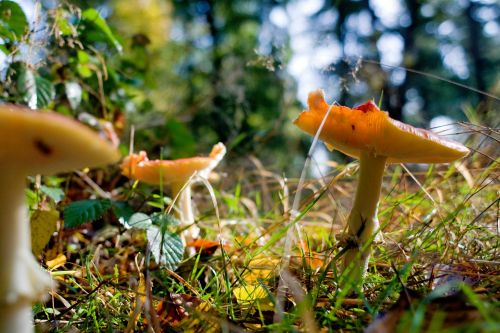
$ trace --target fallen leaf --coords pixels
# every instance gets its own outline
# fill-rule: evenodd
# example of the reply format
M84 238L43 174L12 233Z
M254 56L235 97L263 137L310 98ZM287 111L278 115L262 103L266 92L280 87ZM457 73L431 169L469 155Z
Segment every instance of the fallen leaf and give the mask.
M220 245L220 243L215 241L212 241L204 239L197 239L188 243L187 246L196 248L195 249L196 253L198 253L202 256L212 256Z
M212 310L212 305L208 302L191 295L170 293L169 297L162 301L157 305L156 309L162 329L165 331L171 331L171 327L177 331L188 332L201 332L214 333L220 331L220 326L216 320L212 321L207 319L213 317L212 315L204 317L198 314L207 313Z
M272 276L279 266L280 260L278 259L263 256L259 256L251 260L248 264L246 270L243 274L243 278L245 282L249 285L255 284L258 280L263 280L267 279Z
M233 294L239 304L243 306L249 307L251 311L258 309L265 311L271 311L274 309L274 305L269 297L269 294L263 286L259 284L252 284L254 285L249 285L238 287L233 288Z
M56 210L36 210L32 212L30 220L31 232L31 241L32 251L35 256L41 255L43 250L49 242L52 235L57 229L57 222L59 218L59 212Z
M47 261L46 264L49 270L52 270L64 265L65 263L66 265L67 260L66 256L63 254L59 254L55 259Z
M133 329L137 323L138 319L139 319L139 315L143 309L143 307L146 302L146 283L144 274L143 274L138 267L139 275L139 279L135 295L134 304L131 311L129 315L129 319L127 327L127 331Z

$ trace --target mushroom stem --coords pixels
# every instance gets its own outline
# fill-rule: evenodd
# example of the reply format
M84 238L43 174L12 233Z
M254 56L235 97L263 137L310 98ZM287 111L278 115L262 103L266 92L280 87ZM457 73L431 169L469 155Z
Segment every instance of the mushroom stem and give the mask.
M198 238L199 234L199 229L197 226L193 225L195 221L194 219L191 196L191 187L189 183L185 186L185 182L175 182L171 184L172 194L173 198L177 197L178 208L177 215L183 226L186 227L190 226L189 229L183 232L184 238L188 241Z
M25 176L13 170L0 170L0 240L0 286L0 332L33 332L31 317L31 303L40 300L50 290L51 282L50 276L42 270L31 252L31 246L29 222L25 205Z
M348 219L348 226L346 239L348 248L344 257L344 271L348 271L348 280L345 282L356 284L361 281L367 269L371 251L369 243L377 239L377 232L379 228L379 223L377 215L378 205L385 166L387 157L383 156L376 156L372 153L368 152L361 152L359 163L359 177L354 204Z
M30 333L34 332L31 304L29 302L25 304L20 304L22 303L7 306L7 305L0 306L0 332L5 333L15 332L18 333Z

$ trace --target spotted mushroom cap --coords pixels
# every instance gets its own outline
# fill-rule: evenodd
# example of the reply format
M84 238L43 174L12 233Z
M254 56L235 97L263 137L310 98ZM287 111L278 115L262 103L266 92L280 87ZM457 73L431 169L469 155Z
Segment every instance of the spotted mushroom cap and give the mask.
M336 149L352 157L359 158L361 151L368 151L378 156L386 156L388 163L447 163L464 157L469 153L469 149L457 142L443 138L430 131L408 125L390 118L386 112L381 110L371 101L355 108L333 105L319 137L327 146L330 150ZM309 93L308 104L309 109L300 113L294 124L304 131L313 136L315 135L330 106L325 100L323 90L319 90Z
M131 179L142 181L151 184L158 185L162 183L167 184L185 182L196 173L196 175L201 177L206 178L211 171L215 168L225 155L226 149L222 143L218 143L212 149L211 153L206 157L199 157L185 158L173 160L149 160L147 156L146 152L142 151L137 154L132 154L124 158L121 165L122 174Z
M73 119L51 111L36 111L25 107L9 104L1 104L0 109L0 168L14 168L28 174L43 174L47 175L89 167L103 166L119 160L120 154L112 145L100 137L97 133Z

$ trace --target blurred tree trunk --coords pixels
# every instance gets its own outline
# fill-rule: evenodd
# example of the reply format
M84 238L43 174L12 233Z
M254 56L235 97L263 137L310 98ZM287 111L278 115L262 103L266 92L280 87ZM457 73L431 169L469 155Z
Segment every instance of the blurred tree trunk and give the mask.
M415 0L405 0L406 7L411 20L411 22L409 26L401 28L400 33L404 41L403 58L403 66L410 69L413 69L416 63L417 54L415 48L415 32L420 24L419 20L420 2ZM407 72L404 80L395 90L393 94L388 94L388 104L390 107L389 112L391 117L398 120L402 120L402 113L403 107L406 101L406 93L410 86Z
M487 87L484 77L484 75L486 68L485 62L482 56L481 47L481 24L474 19L474 13L477 9L479 5L476 3L468 0L468 4L465 10L465 15L467 20L468 36L468 47L472 65L472 70L476 87L478 89L482 91L486 91ZM480 111L484 108L479 108Z
M347 58L346 60L345 45L346 30L345 23L347 17L350 13L350 8L349 4L344 1L339 1L337 9L338 15L337 26L335 30L336 36L341 46L341 50L342 56L340 61L336 64L335 68L338 75L340 79L346 82L350 71L350 66ZM345 105L347 98L347 88L341 87L340 95L337 101L340 105Z
M219 47L222 36L215 22L215 12L216 0L206 0L207 8L205 15L212 41L211 59L213 68L211 72L211 76L210 81L212 86L213 96L212 102L213 106L210 116L214 118L213 123L215 127L214 130L218 135L220 141L225 142L230 138L230 126L227 122L233 120L223 116L230 110L224 110L224 99L219 88L221 84L220 84L222 68L222 57L219 51Z

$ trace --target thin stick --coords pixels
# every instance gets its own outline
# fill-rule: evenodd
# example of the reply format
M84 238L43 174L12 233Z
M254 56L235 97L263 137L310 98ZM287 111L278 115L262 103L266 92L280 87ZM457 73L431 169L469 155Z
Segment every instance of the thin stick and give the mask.
M133 154L134 146L135 130L135 126L133 125L131 125L130 132L130 136L129 151L129 155Z

